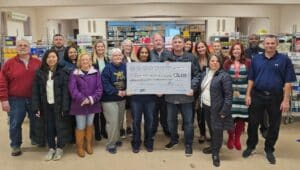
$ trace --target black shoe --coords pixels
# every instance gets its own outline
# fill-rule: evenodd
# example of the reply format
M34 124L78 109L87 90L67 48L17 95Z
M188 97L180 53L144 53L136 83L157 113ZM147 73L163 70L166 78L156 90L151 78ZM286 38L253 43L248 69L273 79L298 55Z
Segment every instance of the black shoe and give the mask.
M199 143L201 144L205 142L206 138L205 136L201 135L199 138Z
M102 138L101 137L100 133L95 133L95 140L97 141L101 141Z
M276 159L273 153L269 152L264 153L266 154L266 157L270 164L276 164Z
M116 154L117 152L117 151L116 147L111 147L113 148L106 148L107 151L112 154Z
M134 148L133 146L132 151L134 153L139 153L140 149L138 148Z
M11 152L11 156L19 156L23 153L22 152L20 148L21 147L13 147Z
M192 146L188 145L185 147L185 155L188 157L192 156L193 152Z
M243 158L247 158L252 154L253 150L254 149L246 148L248 149L244 150L242 154Z
M219 167L220 166L220 162L219 155L217 154L213 154L212 156L213 164L215 167Z
M212 148L211 147L207 147L205 148L201 151L205 154L212 154Z
M122 139L125 139L126 137L125 133L125 129L122 128L120 131L120 135Z
M170 142L166 145L165 146L166 151L167 150L175 148L178 144L178 142Z
M123 143L121 142L123 141L117 141L116 144L117 147L121 147Z
M132 129L129 127L127 127L126 130L126 135L128 136L132 136Z
M153 147L145 147L147 152L153 152Z
M108 135L106 131L104 130L105 131L101 132L101 136L106 139L108 138Z

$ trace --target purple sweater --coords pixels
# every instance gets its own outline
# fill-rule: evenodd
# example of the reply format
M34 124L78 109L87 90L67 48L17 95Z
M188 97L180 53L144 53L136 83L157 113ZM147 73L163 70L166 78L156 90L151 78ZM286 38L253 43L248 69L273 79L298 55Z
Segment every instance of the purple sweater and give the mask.
M100 73L95 69L91 67L87 74L83 73L80 69L76 69L71 73L68 86L69 86L69 91L72 99L71 103L70 114L73 115L84 115L101 112L102 110L99 102L102 96L103 90L102 86ZM89 104L81 106L81 103L87 98L90 100L91 104Z

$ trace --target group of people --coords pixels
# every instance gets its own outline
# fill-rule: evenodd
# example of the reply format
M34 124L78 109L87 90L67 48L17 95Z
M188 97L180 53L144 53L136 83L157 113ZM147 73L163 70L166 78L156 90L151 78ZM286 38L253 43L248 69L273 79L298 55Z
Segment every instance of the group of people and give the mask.
M2 68L0 78L0 98L3 110L7 112L9 117L9 134L11 142L12 156L21 155L22 133L22 124L27 112L30 120L30 135L31 143L43 146L47 144L49 148L45 160L59 160L63 155L64 144L76 142L77 155L83 158L86 154L92 154L94 138L100 141L102 137L107 138L106 150L113 155L117 152L117 148L122 146L122 138L132 135L131 145L133 154L140 152L142 142L147 152L153 152L155 134L160 123L164 134L171 140L165 145L165 149L174 149L179 142L177 113L181 113L184 136L185 156L191 156L193 152L194 130L194 117L197 116L197 121L200 131L199 143L210 142L210 146L202 150L206 154L211 154L214 167L220 166L220 159L219 154L223 140L223 131L227 129L228 135L227 148L241 150L242 146L240 138L245 128L245 122L248 122L248 131L247 147L241 155L245 158L249 157L254 150L258 142L258 128L260 124L265 140L265 146L266 158L271 164L275 164L274 147L278 137L281 117L282 112L289 110L289 98L291 90L291 83L296 80L295 73L290 59L286 56L277 52L278 38L273 35L266 35L263 41L264 50L258 47L259 38L256 34L249 36L249 48L245 50L243 45L239 42L232 43L228 56L224 56L220 41L213 42L214 53L210 52L206 41L200 41L195 44L179 35L174 36L172 40L172 52L164 49L164 38L160 33L155 33L152 38L153 46L151 50L144 46L140 47L135 55L131 40L123 40L122 49L117 48L111 49L111 56L106 57L105 43L99 40L95 42L92 54L83 53L78 55L76 46L63 47L63 36L58 34L53 37L54 47L47 51L41 60L31 57L29 43L25 40L17 40L17 56L7 61ZM126 93L126 65L130 62L191 62L191 90L186 94L151 94L143 95ZM144 140L141 139L141 127L142 117L144 117ZM126 116L126 130L122 127ZM210 133L206 133L206 124Z

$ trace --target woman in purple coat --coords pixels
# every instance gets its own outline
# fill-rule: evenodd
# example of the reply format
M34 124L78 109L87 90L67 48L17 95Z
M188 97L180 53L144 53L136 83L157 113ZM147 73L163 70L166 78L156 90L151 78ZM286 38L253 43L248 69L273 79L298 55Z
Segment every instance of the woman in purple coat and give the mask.
M89 155L93 153L93 124L94 114L102 111L100 105L100 100L102 96L103 89L102 86L100 73L92 67L92 62L91 57L87 54L81 54L78 58L77 64L77 68L71 73L69 81L69 89L72 100L71 101L71 105L70 114L75 115L76 121L76 128L75 132L76 140L77 154L81 157L85 157L84 146L86 146L86 151ZM83 143L86 139L86 145Z

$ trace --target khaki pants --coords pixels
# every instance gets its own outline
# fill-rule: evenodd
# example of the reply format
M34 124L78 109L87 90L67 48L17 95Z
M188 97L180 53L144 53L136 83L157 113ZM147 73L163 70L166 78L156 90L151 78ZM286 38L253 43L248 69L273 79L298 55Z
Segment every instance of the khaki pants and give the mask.
M106 128L108 136L108 140L107 147L110 148L115 147L116 142L120 140L120 128L122 127L124 119L125 104L125 100L121 101L111 102L102 102L103 110L104 115L106 120Z

